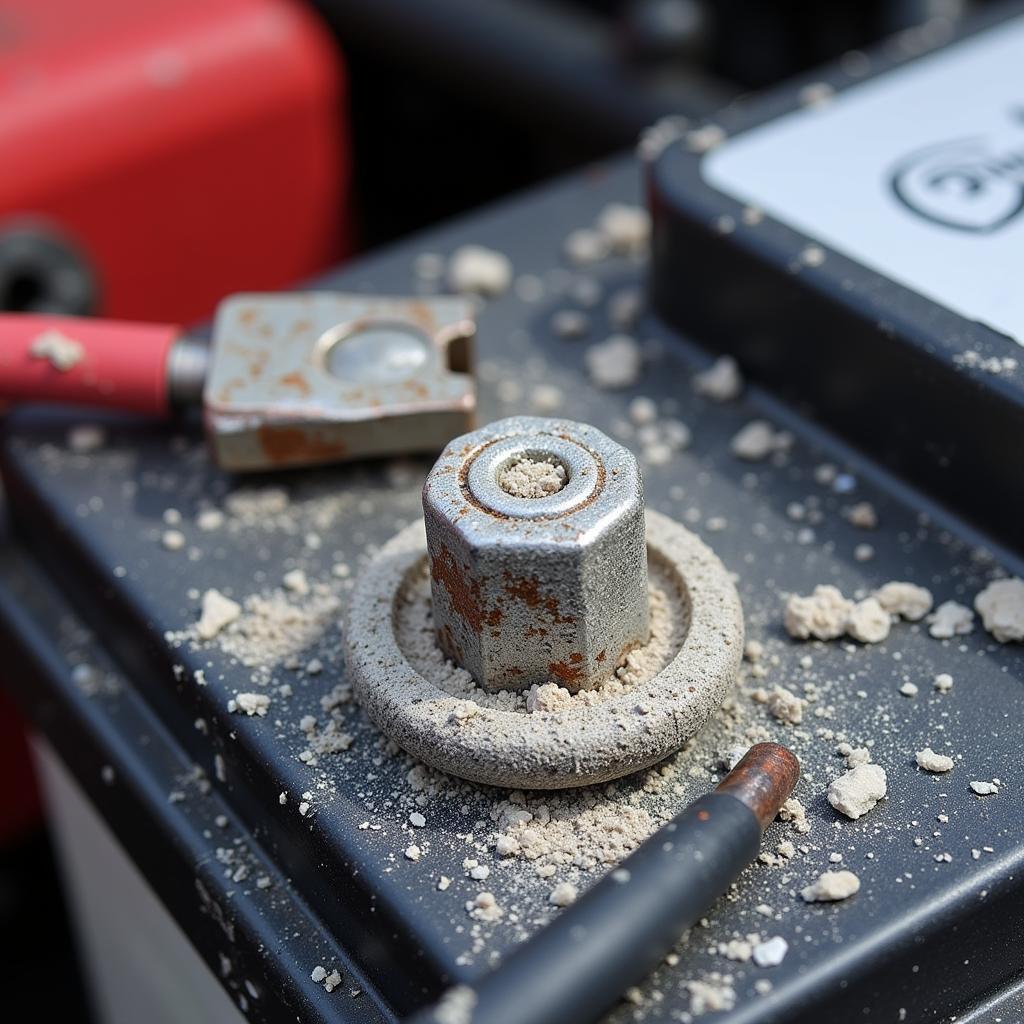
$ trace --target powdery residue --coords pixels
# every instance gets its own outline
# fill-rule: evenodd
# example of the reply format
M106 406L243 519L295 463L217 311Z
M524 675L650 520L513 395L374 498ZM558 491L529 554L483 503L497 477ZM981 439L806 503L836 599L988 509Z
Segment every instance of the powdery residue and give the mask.
M809 596L792 595L788 598L784 612L784 625L791 638L803 640L810 639L833 640L845 635L865 644L880 643L889 636L894 617L917 622L931 611L933 600L929 590L911 583L895 581L885 584L871 596L859 601L847 599L838 588L831 584L817 585Z
M1004 643L1024 640L1024 580L1016 578L993 581L978 594L974 602L976 611L982 616L983 625L997 641Z
M934 773L944 773L950 771L954 768L955 762L951 757L937 753L929 747L925 747L924 749L917 751L915 757L917 765L923 770Z
M195 632L200 640L211 640L226 627L237 620L241 614L241 606L215 589L209 589L204 594L202 600L201 614L195 625Z
M777 431L769 422L762 420L753 420L745 425L733 438L730 444L732 454L743 461L756 462L763 461L774 454L787 451L793 443L793 436L785 431Z
M465 245L452 252L447 271L448 283L453 290L460 293L473 293L488 297L494 297L503 294L511 285L513 273L511 262L504 253L478 245Z
M831 806L850 819L857 819L869 812L887 793L886 773L881 766L874 764L860 764L832 782L828 788L827 797Z
M919 621L932 609L933 601L931 592L925 588L908 582L892 581L877 590L874 596L885 611L909 621Z
M33 358L45 360L56 370L62 373L68 372L78 365L85 357L85 349L81 343L55 330L47 330L34 339L29 348L29 353Z
M624 693L628 689L652 678L672 660L685 638L687 626L686 604L671 572L656 558L649 558L649 605L651 636L646 645L631 652L610 678L596 688L571 694L552 680L536 685L527 692L510 691L488 692L479 687L468 672L449 661L437 645L432 617L430 583L426 559L410 577L396 607L395 631L400 647L414 669L444 692L472 703L475 707L467 709L467 719L481 707L528 713L564 712L575 707L588 707Z
M929 634L933 637L939 639L948 639L954 636L969 634L973 631L974 615L969 608L955 601L949 600L939 605L926 619L929 625Z
M617 863L656 829L657 823L646 808L621 801L607 799L598 792L586 790L566 795L551 795L544 799L530 799L522 792L514 792L509 799L498 803L491 814L498 831L496 842L509 856L518 855L536 864L539 868L573 866L584 869Z
M843 636L853 605L833 584L817 585L810 596L792 595L787 602L784 614L784 624L789 635L796 639L810 639L830 640Z
M214 641L219 649L253 671L252 681L260 685L268 685L276 668L304 669L312 675L321 669L322 663L313 658L307 665L299 660L299 655L313 646L330 632L336 633L341 604L340 599L325 584L314 584L304 596L283 589L247 596L241 604L212 589L203 594L202 615L194 625L183 630L166 634L167 642L199 644Z
M747 720L748 705L729 698L713 721L677 754L629 779L577 789L546 791L512 791L482 790L410 759L405 781L415 806L424 807L436 801L473 800L485 791L489 799L480 816L487 819L486 829L481 821L473 837L477 857L488 850L498 864L517 861L531 865L534 875L543 880L559 875L606 870L623 859L691 800L708 789L717 772L722 750L737 742L744 747L768 737L764 728Z
M853 872L846 870L833 872L829 871L822 873L814 883L802 889L801 896L807 902L827 902L843 900L855 894L860 888L860 880Z
M723 355L706 369L695 374L692 380L692 386L695 393L717 402L726 402L734 400L741 394L744 384L738 364L731 356Z
M611 390L629 387L635 383L639 376L642 364L641 350L635 339L626 335L613 335L604 341L593 345L587 350L584 357L587 370L593 384L599 388Z
M558 492L565 486L566 472L564 467L549 460L522 456L501 470L498 476L498 485L507 493L515 497L531 499L542 498Z

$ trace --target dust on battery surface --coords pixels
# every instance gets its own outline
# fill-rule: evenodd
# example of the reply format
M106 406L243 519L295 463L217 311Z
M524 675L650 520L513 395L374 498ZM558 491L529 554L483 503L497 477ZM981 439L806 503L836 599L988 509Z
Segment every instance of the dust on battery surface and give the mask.
M650 339L634 283L648 231L642 212L618 210L582 227L602 235L601 248L577 236L569 246L575 265L519 277L494 249L461 251L450 268L450 281L522 310L568 352L551 362L522 335L503 355L486 352L477 372L490 403L502 415L552 412L591 420L634 451L643 463L651 501L706 537L715 549L728 540L727 562L740 580L749 644L734 694L704 730L664 763L614 783L565 792L504 792L459 781L413 761L365 720L339 670L343 646L338 626L354 576L378 540L371 520L399 529L418 517L424 462L391 462L382 482L354 468L364 491L338 490L313 473L284 486L252 487L200 498L190 517L171 506L151 539L160 558L187 558L206 582L182 596L189 611L167 642L211 657L196 685L217 685L226 659L246 667L247 687L224 694L233 711L280 735L282 746L309 772L306 790L280 795L309 820L337 798L339 774L357 777L365 819L360 825L399 877L407 863L439 865L425 890L420 872L408 885L450 909L462 964L488 964L510 943L526 937L722 775L751 743L772 740L793 748L805 766L798 792L766 835L764 851L733 889L742 900L741 924L717 925L718 910L665 958L668 969L626 996L640 1011L657 1005L668 989L684 992L693 1016L771 992L771 969L782 961L816 903L865 898L891 843L910 844L921 853L918 871L944 871L954 858L982 859L998 852L1000 841L970 809L999 796L1005 781L981 771L982 752L955 736L958 702L977 699L962 675L968 656L990 656L1024 637L1024 582L1002 579L993 560L875 493L844 466L814 453L744 403L741 369L721 360L690 375L693 391L647 388L668 364L664 341ZM494 702L527 715L570 714L602 693L570 694L552 681L524 693L487 694L439 655L431 640L428 583L415 579L397 616L419 668L466 702L466 714ZM723 491L706 468L701 425L731 423L732 444L714 454L732 462L734 490ZM654 579L650 590L656 638L669 647L678 642L673 593ZM251 586L220 589L206 555L215 547L234 562L254 558ZM665 654L654 642L604 685L621 693L653 670ZM421 254L411 285L426 294L444 287L444 254ZM789 593L786 559L819 568L820 585L808 593ZM945 548L946 574L913 580L915 551ZM558 473L525 467L509 486L550 493ZM887 582L872 572L875 548L884 548L908 578ZM890 790L918 786L919 813L889 812ZM270 535L287 538L288 557L279 564L261 558L261 541ZM79 458L105 458L102 438L86 426ZM602 421L579 395L583 370L599 390ZM780 510L768 496L774 487L800 494ZM310 965L313 979L328 987L333 976L321 965ZM168 525L183 538L167 544Z

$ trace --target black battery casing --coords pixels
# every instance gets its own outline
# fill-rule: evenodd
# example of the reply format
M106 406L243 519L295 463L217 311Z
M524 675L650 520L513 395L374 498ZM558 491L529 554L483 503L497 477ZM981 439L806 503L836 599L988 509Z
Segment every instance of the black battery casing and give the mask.
M1019 550L1024 544L1024 445L1024 351L1013 338L941 305L779 217L709 183L706 169L709 153L812 104L899 76L913 63L990 33L997 34L1024 12L1024 5L1003 5L954 34L933 26L929 32L895 38L869 55L860 54L774 92L724 111L713 124L676 139L648 163L647 188L654 219L654 254L649 286L653 306L669 324L738 359L743 371L871 455L909 483L922 489ZM831 181L837 205L845 202L846 182ZM808 155L792 151L794 169ZM888 227L883 221L878 227L881 247ZM915 111L896 112L912 122Z

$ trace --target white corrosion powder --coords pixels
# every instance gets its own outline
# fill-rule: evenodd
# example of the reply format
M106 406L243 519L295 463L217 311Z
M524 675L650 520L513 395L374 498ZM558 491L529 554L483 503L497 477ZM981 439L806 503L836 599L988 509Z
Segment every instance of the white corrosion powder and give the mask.
M944 773L953 769L955 761L951 757L934 752L929 746L916 752L916 762L921 769L935 773Z
M730 977L713 973L705 980L689 980L686 986L690 996L690 1011L695 1017L710 1012L725 1011L733 1008L736 1000L736 992L732 986Z
M738 364L731 356L723 355L706 369L694 375L692 385L694 392L715 402L728 402L738 397L742 391L744 383Z
M572 713L575 709L593 705L619 695L659 673L673 658L684 640L687 626L687 607L672 571L654 557L649 562L650 582L648 592L651 635L647 644L630 652L611 676L597 687L571 694L553 680L535 685L525 693L507 690L491 693L480 688L469 672L449 661L437 645L432 616L429 571L426 559L408 578L396 607L395 632L400 648L414 669L445 692L464 701L459 707L458 717L468 720L482 707L529 713ZM495 720L489 728L499 729L507 727Z
M886 774L881 766L873 764L862 764L852 769L832 782L828 787L827 798L832 807L851 819L860 818L874 807L878 801L886 796L887 788Z
M789 948L786 940L781 936L776 936L755 946L752 952L752 958L759 967L773 967L781 964Z
M853 605L845 624L845 630L852 638L863 643L879 643L888 637L891 627L891 617L876 598L868 598Z
M932 609L932 594L926 589L910 583L894 581L886 584L871 597L855 602L846 598L837 587L830 584L817 585L810 596L790 595L784 610L784 624L789 635L797 639L833 640L845 634L862 643L879 643L889 636L893 615L917 622Z
M579 228L570 232L563 244L564 251L568 260L573 264L580 267L590 265L606 259L611 254L611 242L602 232L589 228Z
M932 613L928 615L926 620L929 625L929 633L932 637L940 639L948 639L954 636L968 634L973 631L974 614L969 608L955 601L949 600L939 605Z
M823 640L836 639L845 632L848 620L854 604L844 597L837 587L829 584L817 585L810 596L791 595L786 604L784 614L784 624L789 635L797 639L807 639L812 637Z
M984 627L998 641L1002 643L1024 640L1024 580L1016 578L999 580L989 583L977 596L974 603L975 608L982 617Z
M290 664L299 653L308 649L336 626L341 601L318 585L312 588L312 593L298 601L280 589L265 595L255 594L246 598L241 613L233 618L231 629L217 637L219 646L246 666L257 669L259 675L269 675L272 668L281 664Z
M442 996L433 1011L434 1018L437 1024L472 1024L473 1011L477 1003L478 998L476 992L472 988L460 984L448 989Z
M993 795L997 795L999 791L998 784L994 782L982 781L970 781L970 789L977 795L982 796Z
M548 901L552 905L563 908L569 906L577 899L578 893L576 886L568 882L562 882L555 886L549 894Z
M806 834L810 831L811 825L806 815L806 809L800 800L791 796L783 805L779 812L779 817L782 821L790 823L797 834Z
M565 486L566 472L564 467L549 460L524 455L513 461L498 473L498 485L507 493L515 497L532 499L546 497L559 491Z
M766 706L770 714L779 721L796 725L801 723L805 701L784 687L777 686L770 692L760 688L750 692L751 699Z
M511 261L503 253L478 245L464 245L455 250L450 258L447 275L449 285L454 291L462 293L474 293L487 297L497 296L505 292L511 284L513 273Z
M242 611L241 605L214 589L209 589L203 594L200 619L196 623L195 629L199 638L203 640L211 640L223 629L238 619Z
M53 329L43 332L32 341L28 352L33 358L46 360L56 370L63 373L68 372L80 363L85 358L85 349L81 343Z
M763 420L754 420L745 425L731 440L731 451L737 458L747 461L762 461L775 452L788 447L789 435L784 432L777 432L771 424Z
M878 524L878 516L874 507L870 502L864 501L854 505L847 511L846 516L851 525L861 529L875 529Z
M806 902L823 902L844 900L860 890L860 880L853 872L846 870L835 872L823 872L816 881L802 890L801 895Z
M933 599L931 592L925 588L908 582L894 581L887 583L875 592L874 596L882 607L888 612L909 621L919 621L932 609Z
M266 715L270 705L270 697L264 694L249 692L244 692L237 695L228 705L229 711L239 711L249 716L257 716L262 717Z
M651 219L646 207L615 202L606 205L597 216L597 228L607 238L611 248L614 252L625 255L643 255L648 249L651 231Z
M573 696L571 692L555 683L546 683L541 685L533 684L526 694L526 710L531 714L537 712L541 713L568 710L573 706Z
M585 353L584 357L586 368L594 385L603 389L619 389L628 387L635 383L639 375L642 362L641 350L635 339L627 335L613 335L604 341L590 346Z

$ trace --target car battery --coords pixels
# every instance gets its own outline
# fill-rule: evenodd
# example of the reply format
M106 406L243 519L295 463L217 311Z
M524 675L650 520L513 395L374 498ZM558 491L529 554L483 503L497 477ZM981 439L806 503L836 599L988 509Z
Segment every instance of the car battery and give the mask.
M732 110L672 143L652 164L649 180L656 238L651 288L654 305L672 324L739 358L748 372L811 413L816 420L868 449L908 483L920 486L1018 548L1024 541L1021 453L1010 443L1024 422L1024 322L1013 270L1024 241L1020 114L1010 72L1024 45L1024 19L1013 5L997 7L953 39L951 24L939 19L896 36L876 52L850 54L836 66Z
M736 580L745 619L746 655L733 695L678 755L617 781L561 791L516 790L461 781L424 766L382 735L354 700L345 655L352 583L391 538L419 518L430 458L401 458L239 478L215 469L196 423L156 426L122 418L25 410L12 415L2 456L9 525L0 554L0 643L15 694L35 724L92 976L107 1019L130 1019L138 1004L160 1020L227 1020L227 1006L251 1021L393 1021L411 1015L452 987L507 983L502 1021L535 1021L542 994L506 972L508 958L649 834L725 774L737 746L773 739L791 746L803 764L797 799L767 831L760 858L608 1016L608 1021L690 1021L706 1013L727 1024L1020 1019L1022 858L1019 737L1024 663L1012 600L1023 559L1001 532L893 469L887 453L809 414L800 396L710 354L726 335L680 329L672 320L685 305L647 307L644 290L664 301L664 199L655 194L653 259L648 263L639 200L648 166L629 157L602 164L354 263L319 283L332 290L396 295L444 291L443 265L468 244L500 253L507 274L478 312L475 338L479 420L541 414L590 423L637 453L648 507L672 516L706 540ZM420 637L428 598L413 588L392 617ZM855 765L885 771L885 793L848 790ZM221 627L197 626L210 591L235 605ZM877 375L901 372L895 344L878 356ZM131 950L130 986L107 950ZM661 125L641 148L660 151L675 125ZM580 935L565 955L582 957L597 935Z
M0 307L11 310L101 314L138 319L194 320L209 315L225 292L286 286L339 260L353 244L346 198L350 176L343 64L331 36L311 12L292 0L151 0L144 4L115 0L42 0L9 6L3 17L5 43L0 60L0 138L11 155L0 195Z

